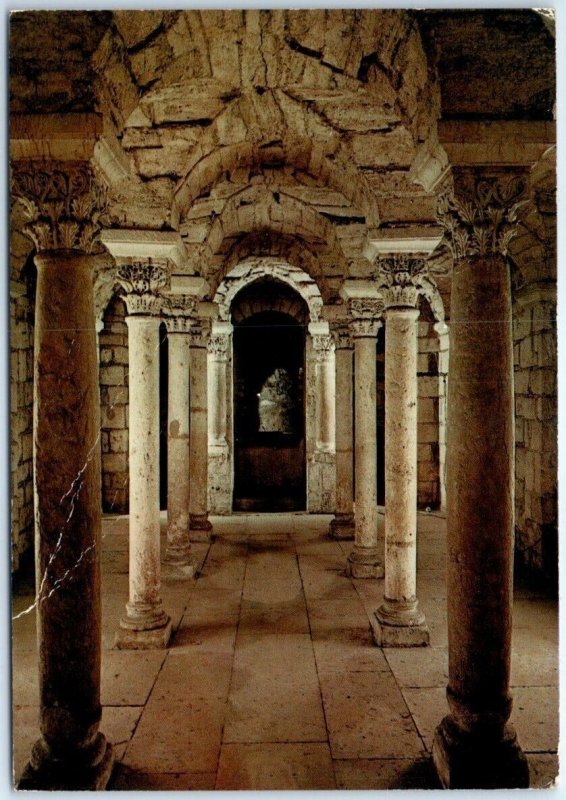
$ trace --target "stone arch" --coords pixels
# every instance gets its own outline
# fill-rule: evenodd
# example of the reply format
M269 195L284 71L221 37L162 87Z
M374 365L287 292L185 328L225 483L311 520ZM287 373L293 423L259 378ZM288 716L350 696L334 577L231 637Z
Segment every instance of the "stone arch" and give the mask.
M231 269L225 276L214 296L214 302L218 304L220 319L228 321L230 317L230 309L233 301L238 293L247 286L263 278L269 277L292 287L308 306L311 321L318 322L323 304L323 300L319 289L315 281L301 269L283 261L270 257L263 258L249 258Z

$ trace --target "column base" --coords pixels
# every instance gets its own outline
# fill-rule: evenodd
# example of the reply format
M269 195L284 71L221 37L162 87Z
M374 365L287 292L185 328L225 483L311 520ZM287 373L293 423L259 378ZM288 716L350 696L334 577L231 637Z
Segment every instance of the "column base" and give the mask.
M329 531L329 535L332 539L339 540L347 540L355 538L355 523L353 514L347 514L341 515L337 514L330 524Z
M197 575L197 568L192 562L178 563L165 561L161 570L161 578L162 582L171 582L196 579Z
M495 740L483 731L471 733L462 730L450 714L442 720L435 733L432 752L433 762L443 789L516 789L529 787L529 773L528 762L518 743L515 731L512 725L506 725L503 736Z
M377 611L370 621L374 642L379 647L413 647L428 646L430 643L430 637L428 627L424 621L410 626L404 625L394 625L381 621Z
M168 644L172 630L171 618L163 611L160 601L157 605L126 603L127 616L120 620L120 626L115 638L114 647L118 649L164 649Z
M34 745L32 756L16 786L17 790L78 791L97 791L105 789L110 779L115 759L112 745L107 741L103 734L98 733L95 743L95 754L85 763L81 763L81 754L74 754L67 759L63 760L50 757L48 745L41 739Z
M346 566L346 574L350 577L356 579L369 579L374 578L378 579L384 577L384 569L382 564L377 555L377 551L372 548L354 548L348 558Z
M190 514L190 537L192 542L210 542L212 539L212 526L206 514L202 515L198 515Z

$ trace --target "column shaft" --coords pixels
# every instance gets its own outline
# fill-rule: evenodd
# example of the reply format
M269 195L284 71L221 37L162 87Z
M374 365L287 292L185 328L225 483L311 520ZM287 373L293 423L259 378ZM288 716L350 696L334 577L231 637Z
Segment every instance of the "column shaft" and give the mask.
M354 537L353 493L354 489L353 428L353 351L351 347L337 347L335 354L336 388L335 418L336 434L336 514L330 525L330 532L333 538L345 539Z
M159 318L155 316L130 315L126 318L129 340L129 441L130 497L129 576L129 598L126 617L121 620L116 642L116 647L136 649L166 646L171 632L171 623L163 608L160 593L160 521L159 498Z
M356 468L355 491L355 545L348 561L348 572L355 578L383 577L382 560L378 551L377 512L376 414L376 343L375 336L355 336L355 462Z
M101 716L100 693L101 624L100 573L100 417L92 281L94 258L69 251L36 257L37 279L34 359L34 460L36 523L35 536L41 739L34 745L30 762L19 784L19 789L103 789L109 778L113 762L112 749L98 729Z
M317 410L316 443L317 449L326 452L334 452L335 448L335 397L334 372L332 368L331 352L325 352L323 357L318 360L316 366Z
M190 408L191 412L190 429L191 496L190 515L190 522L191 540L196 541L210 541L212 526L208 519L208 409L207 368L208 354L204 337L200 337L204 340L191 346L190 397Z
M166 559L178 577L194 577L195 571L191 559L191 548L189 534L190 474L190 450L189 427L190 405L189 379L190 371L190 341L188 333L168 331L169 372L168 401L168 492L167 512L168 522Z
M417 501L417 334L416 323L419 313L415 308L390 307L386 312L385 359L385 591L384 602L376 613L373 627L376 643L381 646L411 646L428 644L429 639L428 630L424 623L424 615L419 611L416 593Z
M507 724L512 704L509 690L511 634L513 533L513 418L511 304L508 268L503 256L491 255L457 260L453 273L450 336L450 374L448 390L447 485L449 683L447 692L451 713L437 729L433 751L435 766L444 785L457 788L510 788L528 785L528 768L511 726Z

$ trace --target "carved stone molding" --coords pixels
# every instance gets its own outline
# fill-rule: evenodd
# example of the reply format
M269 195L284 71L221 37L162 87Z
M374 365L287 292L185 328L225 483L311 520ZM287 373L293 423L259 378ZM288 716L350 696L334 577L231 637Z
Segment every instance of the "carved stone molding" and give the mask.
M130 264L123 264L118 269L116 277L125 292L124 298L130 315L135 314L159 315L162 310L164 299L159 292L167 285L168 274L165 265L154 263L146 263L134 262Z
M345 321L332 325L332 333L336 349L351 349L353 346L350 327L349 323Z
M209 320L198 319L191 327L189 333L191 347L202 348L207 348L208 340L210 336L210 330L211 324Z
M230 334L224 333L212 334L208 342L208 351L211 355L215 356L220 360L227 359L230 345Z
M27 220L22 232L33 241L38 252L65 250L74 250L85 253L92 253L98 242L108 204L106 189L101 183L97 182L91 166L84 161L70 162L29 159L14 162L11 171L11 195L21 202Z
M350 324L351 331L354 338L367 337L375 337L378 331L382 326L381 320L368 318L366 319L354 319Z
M314 334L312 338L313 351L317 361L320 363L327 361L333 350L333 337L327 333L326 335Z
M517 231L517 210L526 200L528 184L526 171L509 170L497 172L459 168L455 174L453 190L446 191L439 197L437 217L445 232L444 240L450 248L455 259L477 256L506 255L509 243Z
M378 259L376 276L378 285L383 297L385 307L406 306L412 307L416 306L424 278L426 278L426 261L421 257L398 253Z

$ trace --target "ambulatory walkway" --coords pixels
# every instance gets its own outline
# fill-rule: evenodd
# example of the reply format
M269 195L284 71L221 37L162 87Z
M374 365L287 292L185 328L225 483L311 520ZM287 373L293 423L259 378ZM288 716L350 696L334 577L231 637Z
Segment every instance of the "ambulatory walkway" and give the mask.
M446 593L444 575L445 520L433 515L419 514L418 593L432 635L430 648L380 650L372 642L368 618L382 601L383 581L353 581L344 575L344 562L352 543L331 541L326 535L331 517L300 514L214 517L215 542L193 546L203 571L195 582L163 582L163 604L173 620L174 634L166 651L119 651L111 649L116 628L128 596L127 517L103 519L103 607L102 730L114 744L118 761L109 789L367 789L435 787L429 759L434 729L447 710L445 691L447 676ZM532 786L549 786L557 771L558 709L557 604L528 592L517 592L514 612L513 717L522 747L528 753ZM19 777L37 734L37 661L33 612L14 622L14 734L15 776ZM15 615L34 601L31 594L15 596Z

